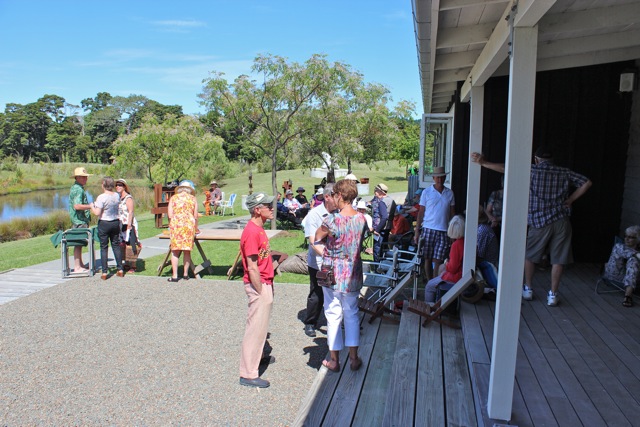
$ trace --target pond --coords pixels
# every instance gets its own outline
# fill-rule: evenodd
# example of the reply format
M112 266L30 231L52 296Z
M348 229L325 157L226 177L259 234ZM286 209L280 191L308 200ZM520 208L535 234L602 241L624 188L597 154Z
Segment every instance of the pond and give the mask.
M59 189L57 190L44 190L25 193L0 196L0 223L7 222L19 218L29 218L41 216L50 212L57 210L61 210L68 211L69 199L69 189ZM99 194L100 190L98 186L94 188L87 188L87 193L89 202L93 201L93 194Z

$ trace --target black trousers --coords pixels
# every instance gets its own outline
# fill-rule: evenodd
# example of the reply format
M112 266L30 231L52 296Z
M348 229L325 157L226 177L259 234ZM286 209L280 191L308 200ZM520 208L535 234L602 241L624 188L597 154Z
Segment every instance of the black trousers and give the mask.
M98 220L98 234L100 242L101 263L102 273L108 273L108 248L110 241L118 270L122 270L122 253L120 243L120 221L118 219L111 221Z
M306 317L304 320L304 324L316 325L323 310L324 298L322 287L318 284L316 276L319 270L309 267L308 269L310 280L310 291L307 300L307 306Z

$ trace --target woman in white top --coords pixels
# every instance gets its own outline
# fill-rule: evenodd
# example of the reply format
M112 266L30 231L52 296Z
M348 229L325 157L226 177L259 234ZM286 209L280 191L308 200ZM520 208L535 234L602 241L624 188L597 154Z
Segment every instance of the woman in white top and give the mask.
M120 245L120 229L119 208L120 196L114 191L115 183L112 177L105 177L102 181L102 185L103 193L98 196L93 204L91 209L93 214L98 216L98 234L100 242L101 256L102 280L106 280L108 276L108 252L109 240L113 252L118 270L116 275L123 278L124 274L122 267L122 253Z

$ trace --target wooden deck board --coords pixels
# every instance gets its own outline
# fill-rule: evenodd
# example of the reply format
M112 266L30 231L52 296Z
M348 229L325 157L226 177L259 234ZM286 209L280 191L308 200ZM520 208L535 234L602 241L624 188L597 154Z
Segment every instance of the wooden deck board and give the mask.
M475 415L474 400L471 388L471 384L466 357L464 349L465 348L461 329L442 328L442 343L444 374L447 384L447 391L445 395L445 401L447 424L457 426L470 426L477 425L477 421Z
M431 426L444 425L446 419L444 402L445 386L442 361L442 344L441 333L442 327L437 324L429 324L428 326L420 329L420 336L418 366L418 379L415 399L417 403L415 413L415 426Z

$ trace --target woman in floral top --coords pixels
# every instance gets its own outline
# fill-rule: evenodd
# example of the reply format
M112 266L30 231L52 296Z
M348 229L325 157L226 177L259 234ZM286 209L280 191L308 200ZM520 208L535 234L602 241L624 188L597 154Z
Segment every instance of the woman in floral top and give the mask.
M357 188L355 182L348 180L340 180L333 188L333 198L339 212L327 216L315 236L316 245L323 241L325 245L323 256L323 271L331 270L336 282L330 287L323 287L325 316L327 320L327 337L331 359L323 361L323 365L333 372L339 371L339 353L345 345L349 348L350 366L353 371L359 369L363 361L358 357L359 336L358 299L363 283L362 263L360 255L363 232L366 225L366 219L362 214L353 209L352 202L357 196ZM344 317L344 339L340 325Z
M609 259L605 267L604 278L624 283L625 291L625 297L622 304L626 307L633 307L633 301L632 296L640 276L640 262L637 257L640 240L640 226L630 226L625 231L624 243L618 243L615 244Z
M198 232L198 220L197 203L195 195L195 186L190 180L183 180L176 189L176 194L169 199L168 214L170 221L169 229L170 233L170 247L172 254L171 258L172 270L172 277L167 280L170 282L176 282L179 280L178 275L179 256L184 252L184 263L183 280L189 280L188 272L192 263L191 258L191 251L193 247L195 236Z

